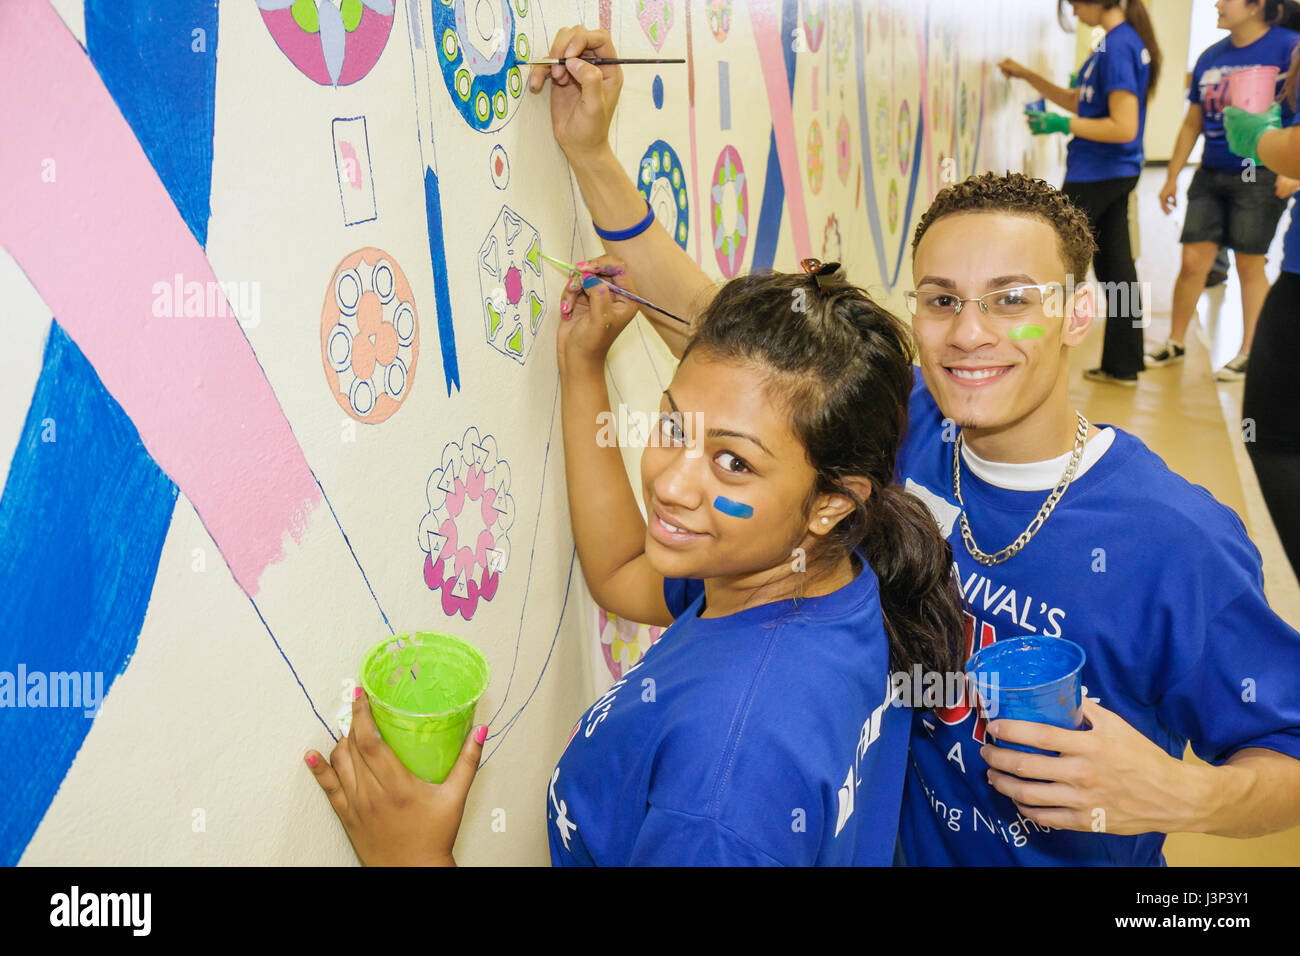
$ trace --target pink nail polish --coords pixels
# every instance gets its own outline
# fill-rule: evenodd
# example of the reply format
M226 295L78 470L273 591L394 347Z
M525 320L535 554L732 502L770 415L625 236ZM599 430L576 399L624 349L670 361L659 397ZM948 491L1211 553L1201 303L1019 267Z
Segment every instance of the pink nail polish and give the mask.
M309 767L314 769L318 763L318 759L315 754L309 754L305 756L305 761Z
M570 310L570 304L566 301L561 301L561 310L562 314L567 315Z
M479 727L475 733L475 742L481 744L485 741L488 733L488 729L486 725Z
M588 263L587 261L583 261L576 264L576 268L580 270L586 270Z
M363 691L362 690L361 686L357 685L354 689L353 699L356 700L360 698Z

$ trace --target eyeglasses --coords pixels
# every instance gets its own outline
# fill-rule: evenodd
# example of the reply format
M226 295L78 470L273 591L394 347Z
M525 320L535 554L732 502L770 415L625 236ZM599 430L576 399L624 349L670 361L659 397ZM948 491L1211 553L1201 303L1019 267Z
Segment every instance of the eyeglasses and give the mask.
M1017 318L1041 309L1048 300L1048 290L1065 290L1059 282L1015 287L990 292L978 297L962 298L950 292L934 290L912 290L904 293L908 311L914 316L926 318L938 318L957 317L966 302L978 302L982 313L999 318ZM1051 314L1060 314L1055 308Z

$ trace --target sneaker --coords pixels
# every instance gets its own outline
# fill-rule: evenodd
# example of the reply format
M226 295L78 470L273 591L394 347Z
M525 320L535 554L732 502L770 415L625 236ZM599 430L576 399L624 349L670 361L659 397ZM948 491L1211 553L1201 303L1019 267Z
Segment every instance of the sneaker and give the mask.
M1248 359L1248 353L1240 353L1215 373L1215 379L1219 381L1235 381L1243 379L1246 374Z
M1208 274L1205 286L1208 289L1222 284L1227 281L1228 275L1225 271L1213 270Z
M1145 362L1148 367L1159 367L1183 360L1187 349L1171 340L1167 340L1156 352L1148 352L1145 356Z
M1099 368L1084 371L1083 377L1092 381L1128 387L1136 387L1138 383L1138 373L1131 373L1126 376L1114 375Z

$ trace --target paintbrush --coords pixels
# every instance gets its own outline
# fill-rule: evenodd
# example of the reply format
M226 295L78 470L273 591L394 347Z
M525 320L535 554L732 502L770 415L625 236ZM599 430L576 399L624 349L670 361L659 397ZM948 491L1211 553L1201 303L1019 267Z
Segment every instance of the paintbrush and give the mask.
M598 58L572 57L594 65L655 64L681 64L687 62L682 58ZM547 58L533 60L517 60L520 65L564 65L569 57Z
M640 304L686 325L691 325L688 321L658 306L646 299L619 286L610 280L609 275L622 273L614 266L600 266L593 269L583 270L574 265L541 253L542 258L567 274L574 273L582 273L594 276L612 292L622 297Z

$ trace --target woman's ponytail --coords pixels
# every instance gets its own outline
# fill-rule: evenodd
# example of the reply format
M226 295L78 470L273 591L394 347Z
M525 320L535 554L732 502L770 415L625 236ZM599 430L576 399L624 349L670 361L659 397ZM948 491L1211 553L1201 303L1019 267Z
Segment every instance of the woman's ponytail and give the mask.
M924 672L954 672L964 667L957 640L962 631L961 596L953 571L953 553L926 505L894 483L874 491L865 507L872 526L861 546L878 581L885 627L890 643L891 658L896 669L909 672L918 663Z
M1150 56L1147 96L1148 100L1153 96L1161 68L1163 58L1157 42L1151 18L1142 0L1128 0L1124 9L1126 20L1138 35Z

